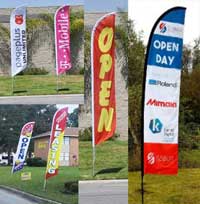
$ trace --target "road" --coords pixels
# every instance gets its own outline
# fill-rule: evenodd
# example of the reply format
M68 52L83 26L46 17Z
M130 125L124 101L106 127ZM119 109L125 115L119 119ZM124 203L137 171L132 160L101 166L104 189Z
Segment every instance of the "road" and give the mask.
M2 189L0 189L0 204L19 204L17 203L22 204L37 204L37 202L31 201L21 196L10 192Z
M82 94L71 94L69 95L54 95L30 96L14 96L4 97L0 97L0 104L83 104L84 102L84 95Z
M115 180L113 181L80 181L79 184L79 204L128 204L128 181L126 180Z

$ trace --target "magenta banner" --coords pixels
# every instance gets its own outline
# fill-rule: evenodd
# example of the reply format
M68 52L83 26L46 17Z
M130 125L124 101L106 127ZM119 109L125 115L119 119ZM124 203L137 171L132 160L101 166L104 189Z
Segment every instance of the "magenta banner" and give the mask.
M56 59L56 71L57 75L59 75L65 73L66 71L71 69L72 65L71 65L70 46L70 7L68 6L62 6L56 11L55 18L55 39Z

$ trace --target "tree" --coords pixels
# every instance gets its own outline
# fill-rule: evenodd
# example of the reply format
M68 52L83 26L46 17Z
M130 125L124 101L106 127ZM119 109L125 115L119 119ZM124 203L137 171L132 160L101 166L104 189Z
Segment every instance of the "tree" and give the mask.
M53 116L56 111L56 107L53 105L11 105L1 105L0 108L0 149L1 153L3 151L8 152L9 157L10 159L10 154L12 151L16 151L17 146L21 130L21 129L25 123L32 121L36 122L33 135L41 134L42 133L50 130L51 128L52 120ZM28 150L32 151L33 147L33 143ZM10 160L9 163L10 165Z
M74 111L70 114L69 114L67 123L67 127L78 127L78 120L79 108L78 108L74 109Z
M195 44L193 48L193 68L195 69L196 68L200 68L200 37L198 38L195 40L194 39L194 44Z
M129 136L129 169L131 170L140 168L140 165L136 167L136 163L138 164L140 160L140 152L141 148L140 144L142 135L141 136L142 129L141 131L142 126L141 125L142 101L143 79L144 67L145 51L145 47L142 40L142 33L137 34L134 29L134 25L132 21L129 21L129 27L128 25L129 35L128 58L129 82L128 80L129 96Z

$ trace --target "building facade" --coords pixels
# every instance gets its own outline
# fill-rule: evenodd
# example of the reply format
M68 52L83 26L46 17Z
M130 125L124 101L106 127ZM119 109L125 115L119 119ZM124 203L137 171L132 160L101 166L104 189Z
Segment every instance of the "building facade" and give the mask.
M61 151L59 165L62 166L78 166L79 160L79 145L78 138L79 128L66 128L65 131L62 148ZM47 161L49 147L49 143L50 137L51 132L47 132L33 137L34 143L34 155L35 157L39 157L46 161Z

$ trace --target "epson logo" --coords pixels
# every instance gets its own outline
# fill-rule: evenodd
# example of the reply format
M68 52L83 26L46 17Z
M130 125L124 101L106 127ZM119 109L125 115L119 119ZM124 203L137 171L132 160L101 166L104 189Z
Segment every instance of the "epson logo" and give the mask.
M164 101L159 101L155 99L149 99L149 100L146 105L149 106L165 107L168 108L176 108L177 107L177 103L176 102Z
M152 85L156 85L164 87L168 87L177 88L178 84L177 86L177 83L171 83L164 81L157 80L151 79L149 79L149 84Z

